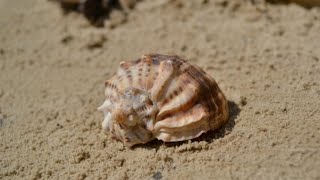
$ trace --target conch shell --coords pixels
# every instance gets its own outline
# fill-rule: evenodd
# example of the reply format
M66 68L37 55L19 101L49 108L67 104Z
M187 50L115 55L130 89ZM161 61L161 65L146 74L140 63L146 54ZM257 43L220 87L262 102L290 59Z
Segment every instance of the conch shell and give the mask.
M229 114L229 109L227 101L224 95L214 80L200 68L176 56L172 56L156 54L143 55L139 60L121 62L117 74L105 82L106 87L105 91L106 101L97 109L104 113L104 119L102 126L105 132L110 132L112 137L121 141L127 146L130 147L136 144L146 143L156 138L166 142L182 141L195 138L208 131L216 129L220 127L227 121Z

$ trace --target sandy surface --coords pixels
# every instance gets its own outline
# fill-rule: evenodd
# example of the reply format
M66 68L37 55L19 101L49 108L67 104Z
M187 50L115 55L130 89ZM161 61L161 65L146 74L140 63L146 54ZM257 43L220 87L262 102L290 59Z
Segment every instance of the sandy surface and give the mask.
M56 5L43 0L0 0L0 179L185 179L320 179L320 13L320 8L305 9L296 5L267 5L218 1L213 1L203 4L198 1L183 1L186 3L166 3L166 0L147 0L139 4L126 20L119 12L113 13L111 20L107 20L105 28L95 29L79 14L74 13L64 16ZM232 115L227 125L217 132L210 132L193 141L181 143L165 143L156 141L130 149L102 133L101 126L103 115L95 109L104 101L104 80L111 77L122 60L135 59L146 53L151 52L177 54L204 68L208 73L214 77L230 101Z

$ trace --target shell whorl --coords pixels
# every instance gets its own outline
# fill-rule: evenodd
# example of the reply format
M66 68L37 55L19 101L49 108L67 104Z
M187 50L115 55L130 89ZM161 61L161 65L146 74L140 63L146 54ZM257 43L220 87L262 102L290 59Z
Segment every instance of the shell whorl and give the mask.
M106 100L99 109L104 112L105 118L102 124L103 128L107 132L111 132L112 137L122 141L125 145L130 147L136 144L145 143L157 138L166 142L181 141L195 138L208 131L219 128L227 121L229 114L229 110L227 100L215 81L215 80L198 67L176 56L172 56L155 54L141 56L138 60L121 62L120 67L116 75L104 83L106 87L105 92Z

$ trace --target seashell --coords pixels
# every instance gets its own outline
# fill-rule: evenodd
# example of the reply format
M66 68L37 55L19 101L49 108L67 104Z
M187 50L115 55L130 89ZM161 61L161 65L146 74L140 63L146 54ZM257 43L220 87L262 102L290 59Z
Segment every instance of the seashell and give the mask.
M139 60L121 62L117 74L105 82L106 87L105 91L106 101L97 109L104 113L104 119L102 126L106 133L110 132L112 137L123 142L126 146L130 147L136 144L144 144L156 138L166 142L182 141L192 139L198 137L205 132L219 128L227 121L229 114L229 110L227 101L224 95L213 78L197 66L191 64L186 60L182 59L177 56L172 56L156 54L143 55Z

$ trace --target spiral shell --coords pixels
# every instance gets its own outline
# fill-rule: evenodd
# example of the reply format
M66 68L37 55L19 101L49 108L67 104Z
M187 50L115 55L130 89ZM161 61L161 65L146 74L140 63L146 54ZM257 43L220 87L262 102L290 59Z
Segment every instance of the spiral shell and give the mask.
M229 110L227 101L224 95L214 80L200 68L176 56L172 56L156 54L145 55L134 61L121 62L117 74L105 82L106 87L105 91L106 101L97 109L103 112L105 117L102 126L105 132L110 132L112 137L121 141L127 146L130 147L136 144L146 143L156 138L163 141L168 142L181 141L195 138L208 131L216 129L220 127L227 121L229 114Z

